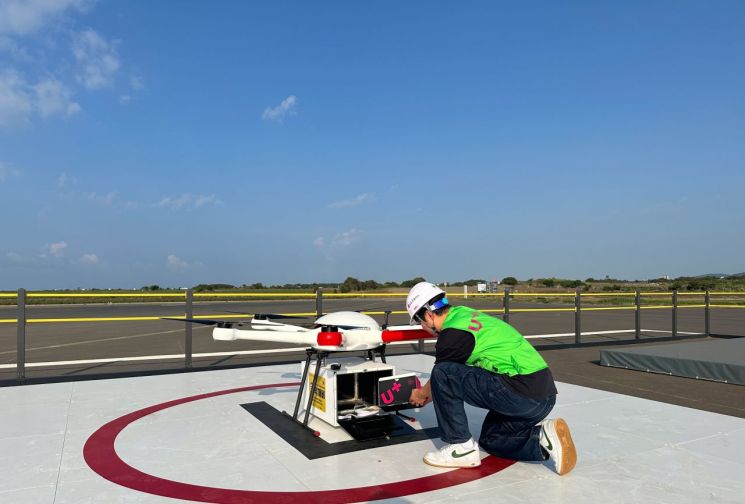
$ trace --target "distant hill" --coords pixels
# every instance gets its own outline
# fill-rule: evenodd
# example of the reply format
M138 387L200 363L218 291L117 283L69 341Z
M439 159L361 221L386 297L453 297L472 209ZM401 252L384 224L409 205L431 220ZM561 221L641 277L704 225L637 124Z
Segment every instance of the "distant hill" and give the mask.
M741 273L732 274L724 273L712 273L701 275L693 276L689 278L698 279L711 277L718 278L729 278L727 279L741 278L745 277L745 272Z

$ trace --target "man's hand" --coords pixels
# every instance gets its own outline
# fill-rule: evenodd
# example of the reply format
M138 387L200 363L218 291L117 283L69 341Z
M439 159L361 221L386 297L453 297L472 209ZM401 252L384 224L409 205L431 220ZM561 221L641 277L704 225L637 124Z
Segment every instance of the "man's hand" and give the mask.
M422 388L418 388L413 390L409 399L409 403L415 406L420 407L424 406L430 402L431 402L431 397L427 393L428 387L424 387Z

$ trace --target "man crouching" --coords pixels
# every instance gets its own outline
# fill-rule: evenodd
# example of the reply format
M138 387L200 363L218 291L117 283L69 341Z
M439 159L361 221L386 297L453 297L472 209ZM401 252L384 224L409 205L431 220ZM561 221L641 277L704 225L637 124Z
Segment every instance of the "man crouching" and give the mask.
M418 407L433 402L442 441L446 443L441 449L424 454L424 463L441 467L477 467L481 463L479 447L496 456L521 461L551 461L558 475L569 473L576 464L577 454L567 422L560 418L544 420L555 405L557 391L548 365L531 344L514 328L501 320L465 306L450 306L443 290L428 282L419 282L408 294L406 305L412 323L418 323L428 332L437 338L435 364L429 381L411 394L410 403ZM469 430L464 403L488 410L477 445Z

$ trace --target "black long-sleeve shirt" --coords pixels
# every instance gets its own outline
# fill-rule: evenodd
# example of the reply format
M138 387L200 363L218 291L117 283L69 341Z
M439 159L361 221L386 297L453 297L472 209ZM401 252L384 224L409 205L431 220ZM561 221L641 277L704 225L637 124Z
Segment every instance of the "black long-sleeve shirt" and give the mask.
M475 338L470 332L452 328L447 328L438 335L436 346L435 363L444 362L454 362L465 364L472 353L475 346ZM498 374L499 378L512 389L522 395L534 399L543 399L558 393L549 367L530 374L510 376L505 374Z

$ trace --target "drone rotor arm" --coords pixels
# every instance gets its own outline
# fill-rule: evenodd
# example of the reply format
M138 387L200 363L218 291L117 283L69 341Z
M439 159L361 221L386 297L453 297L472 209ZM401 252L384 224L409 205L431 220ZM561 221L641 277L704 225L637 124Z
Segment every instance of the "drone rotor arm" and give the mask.
M248 329L226 328L216 327L213 331L213 339L220 341L230 341L239 340L269 342L303 345L316 347L318 344L318 331L306 331L269 329Z
M223 327L231 327L237 325L242 325L242 323L237 321L228 321L207 319L183 318L164 317L160 317L160 319L165 320L169 320L189 323L205 325L209 325Z
M401 341L413 341L433 338L433 336L423 329L414 327L410 329L404 329L400 328L383 330L381 333L381 339L384 344Z
M252 319L251 323L251 327L256 330L286 331L287 332L306 332L310 330L307 328L290 324L286 324L264 319Z

